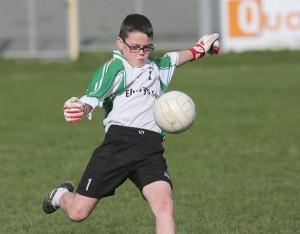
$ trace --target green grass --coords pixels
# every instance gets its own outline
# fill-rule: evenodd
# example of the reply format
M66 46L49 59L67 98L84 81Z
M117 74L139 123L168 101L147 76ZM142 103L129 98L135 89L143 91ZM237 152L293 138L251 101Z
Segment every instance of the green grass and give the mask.
M197 107L197 119L191 129L179 135L169 135L165 145L169 169L174 185L175 215L178 233L196 234L201 233L262 233L300 233L300 215L299 211L300 197L300 68L299 64L300 52L291 52L285 51L220 55L185 65L177 70L169 90L181 90L192 97ZM109 58L111 54L83 54L78 62L44 62L32 60L10 60L0 59L0 97L1 103L0 120L0 179L1 183L0 210L0 233L127 233L154 233L155 223L148 206L134 186L129 181L118 189L115 196L101 201L88 220L78 224L70 222L60 210L52 215L46 215L42 212L41 205L44 195L53 187L65 179L71 180L77 184L93 149L103 140L103 131L101 123L103 115L101 111L96 112L92 121L85 120L77 124L67 124L64 120L62 110L63 103L70 97L84 94L89 79L98 66Z

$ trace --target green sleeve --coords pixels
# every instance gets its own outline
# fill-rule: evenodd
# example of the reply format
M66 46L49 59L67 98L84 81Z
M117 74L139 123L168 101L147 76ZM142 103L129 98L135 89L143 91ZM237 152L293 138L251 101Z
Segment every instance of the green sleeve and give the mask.
M91 97L95 97L101 100L102 100L108 95L106 95L109 90L110 90L112 85L113 85L115 78L120 75L124 74L124 66L121 60L117 59L112 59L100 67L98 69L94 74L91 79L86 92L86 96Z
M159 68L160 70L167 69L171 69L169 68L175 65L173 63L172 65L172 60L170 56L167 54L163 55L165 56L159 58L157 57L150 57L149 60L154 62Z
M150 57L149 60L154 62L158 67L160 72L160 77L159 75L160 84L163 92L164 94L167 90L167 88L169 81L167 80L170 80L173 73L174 72L169 72L173 70L176 66L174 62L169 54L165 54L164 56L159 58L157 57Z

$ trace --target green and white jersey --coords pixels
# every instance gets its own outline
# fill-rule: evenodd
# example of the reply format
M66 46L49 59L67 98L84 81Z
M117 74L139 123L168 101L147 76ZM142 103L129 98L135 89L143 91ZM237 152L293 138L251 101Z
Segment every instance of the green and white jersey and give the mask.
M94 108L99 107L105 109L106 115L103 123L106 132L111 125L118 125L131 127L142 128L161 133L162 130L158 127L154 120L153 113L153 107L155 102L166 90L171 80L178 62L179 57L177 52L167 53L162 58L150 57L142 68L136 68L131 65L119 51L113 51L113 58L98 69L92 77L87 89L86 95L81 98L81 101L90 105Z

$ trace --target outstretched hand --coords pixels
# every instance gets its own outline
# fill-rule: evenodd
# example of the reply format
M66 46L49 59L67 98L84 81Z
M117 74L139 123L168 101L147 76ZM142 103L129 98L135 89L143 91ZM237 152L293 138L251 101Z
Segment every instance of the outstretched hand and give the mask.
M191 60L195 60L202 57L206 54L208 53L213 54L219 54L219 43L215 43L218 44L218 45L214 46L213 47L214 42L216 42L219 37L219 33L215 33L210 35L205 35L201 37L194 47L189 49L192 53L193 55L193 59ZM217 48L214 48L215 47Z

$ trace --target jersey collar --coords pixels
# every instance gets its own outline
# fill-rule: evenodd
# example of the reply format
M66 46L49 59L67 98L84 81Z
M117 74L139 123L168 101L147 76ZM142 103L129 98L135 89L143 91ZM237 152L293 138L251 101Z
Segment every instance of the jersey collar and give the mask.
M119 59L125 63L133 68L134 68L126 59L124 56L121 52L122 51L117 50L114 50L113 53L113 57ZM145 68L152 67L152 66L149 60L147 61L146 62L142 68L143 69Z

